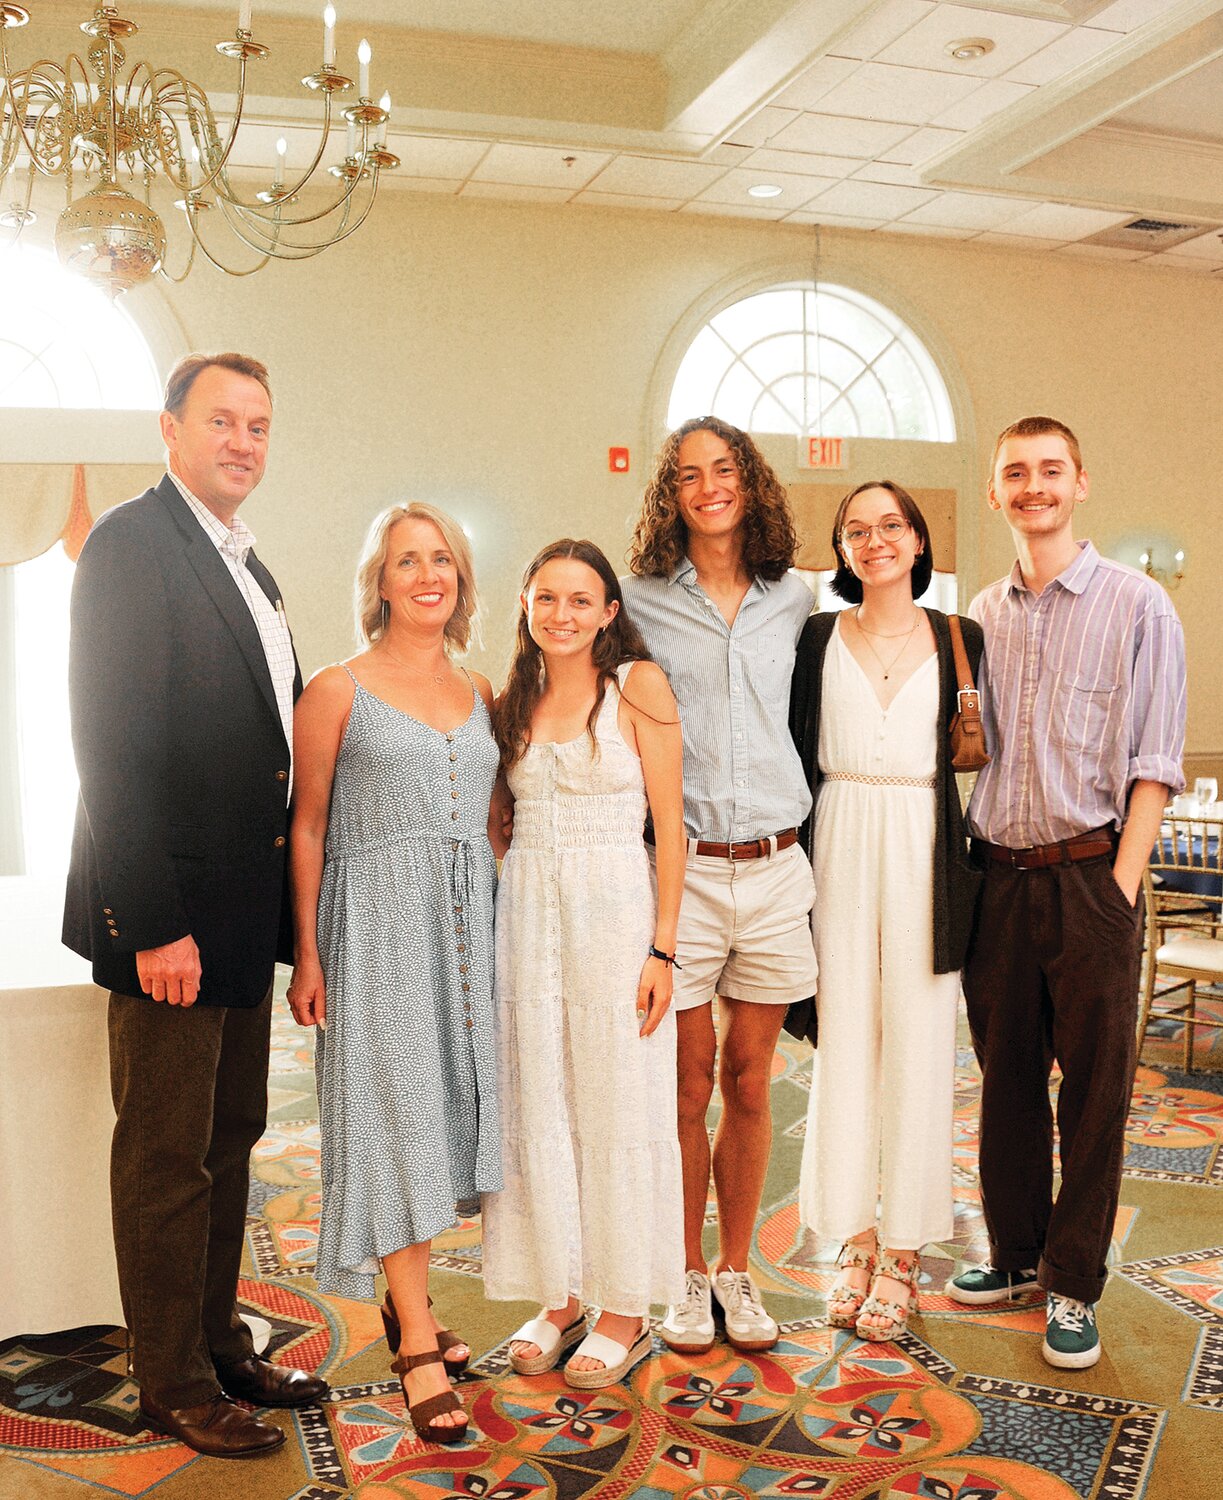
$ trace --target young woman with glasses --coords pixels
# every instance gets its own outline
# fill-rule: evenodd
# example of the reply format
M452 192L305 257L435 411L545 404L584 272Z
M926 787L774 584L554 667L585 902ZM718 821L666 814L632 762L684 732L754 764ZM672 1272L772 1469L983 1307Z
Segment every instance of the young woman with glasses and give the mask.
M952 1125L955 1034L959 979L976 892L948 741L957 692L948 617L915 603L929 585L933 564L928 526L914 500L901 486L886 479L858 486L840 503L832 529L837 569L831 588L853 608L811 616L799 642L790 723L817 801L805 834L816 880L815 933L819 962L818 1041L800 1181L800 1217L822 1238L843 1241L838 1278L827 1295L828 1321L870 1340L887 1341L902 1332L915 1299L921 1245L952 1234ZM960 621L974 675L981 655L981 631L973 621Z

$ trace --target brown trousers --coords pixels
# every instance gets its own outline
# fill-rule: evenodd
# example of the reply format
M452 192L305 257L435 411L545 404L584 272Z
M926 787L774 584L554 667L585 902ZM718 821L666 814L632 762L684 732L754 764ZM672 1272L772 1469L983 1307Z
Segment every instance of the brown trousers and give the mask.
M257 1008L179 1007L111 992L108 1020L112 1095L117 1114L111 1157L112 1214L121 1297L132 1344L133 1374L143 1390L156 1402L173 1409L201 1404L219 1391L216 1369L238 1363L253 1354L251 1336L237 1314L236 1297L247 1211L249 1154L265 1127L271 1006L271 992Z
M1044 1289L1092 1303L1100 1298L1106 1278L1105 1262L1118 1204L1125 1129L1132 1089L1141 944L1141 908L1131 908L1113 877L1109 856L1040 870L1020 871L989 861L963 979L973 1043L983 1076L980 1118L980 1183L992 1265L1006 1272L1036 1266ZM1055 1202L1053 1195L1053 1120L1047 1085L1055 1059L1063 1072L1056 1105L1062 1182Z

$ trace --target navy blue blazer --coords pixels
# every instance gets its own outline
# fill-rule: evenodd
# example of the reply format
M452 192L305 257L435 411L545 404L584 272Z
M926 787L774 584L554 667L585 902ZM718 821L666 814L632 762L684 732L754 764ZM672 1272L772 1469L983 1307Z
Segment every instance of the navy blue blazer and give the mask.
M216 548L167 475L158 486L102 515L84 544L73 587L69 678L74 750L81 784L65 903L63 942L91 961L96 984L139 997L134 953L192 934L201 952L201 1005L252 1007L268 992L276 959L291 961L291 928L287 890L288 782L291 759L262 645L246 602ZM274 579L251 553L247 567L271 601L280 598ZM294 698L302 690L299 670L295 673Z

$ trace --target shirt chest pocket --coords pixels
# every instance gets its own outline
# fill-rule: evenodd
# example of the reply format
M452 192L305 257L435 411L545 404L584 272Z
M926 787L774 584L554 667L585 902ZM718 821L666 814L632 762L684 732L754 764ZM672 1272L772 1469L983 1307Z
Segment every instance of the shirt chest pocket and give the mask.
M1120 702L1118 683L1097 676L1081 677L1065 674L1055 680L1050 706L1050 739L1056 745L1078 752L1089 752L1101 749L1119 728L1114 719Z

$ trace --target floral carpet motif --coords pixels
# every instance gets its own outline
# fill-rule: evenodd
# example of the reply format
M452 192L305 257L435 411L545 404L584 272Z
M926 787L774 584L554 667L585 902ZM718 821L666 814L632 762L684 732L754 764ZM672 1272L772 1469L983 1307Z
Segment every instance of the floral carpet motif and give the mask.
M1223 1246L1125 1264L1117 1268L1122 1275L1203 1325L1182 1397L1187 1402L1204 1408L1223 1412Z

